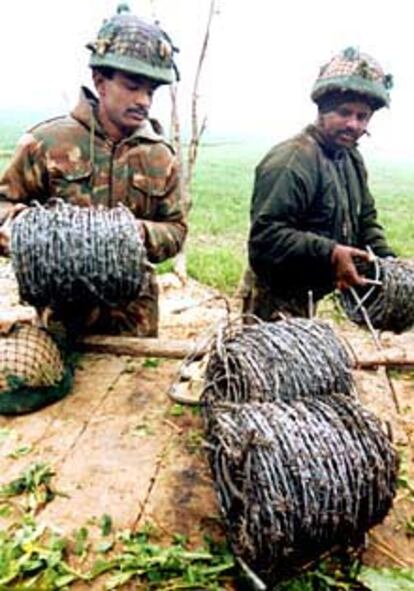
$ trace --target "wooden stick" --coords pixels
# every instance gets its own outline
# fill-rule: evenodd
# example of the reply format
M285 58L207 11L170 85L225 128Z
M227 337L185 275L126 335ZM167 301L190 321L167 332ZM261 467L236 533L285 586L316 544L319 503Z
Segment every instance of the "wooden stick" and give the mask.
M358 353L356 356L355 367L359 369L367 369L379 366L394 367L414 366L414 353L410 350L399 348L383 348L380 350L373 351L372 353L368 352Z
M403 568L412 568L412 561L407 562L400 557L396 555L387 543L376 535L370 533L370 544L377 550L389 558L397 565Z
M199 359L207 353L208 348L206 344L199 344L194 341L176 340L153 338L144 338L120 336L107 336L96 335L86 337L79 343L78 347L81 351L104 353L119 355L127 355L135 357L162 357L174 359L184 359L191 356L195 360Z
M79 344L80 350L88 352L97 352L120 355L128 355L136 357L162 357L176 359L184 359L192 355L195 360L202 358L208 351L208 344L204 343L198 343L193 340L178 340L155 338L146 338L119 336L107 336L96 335L85 337ZM371 369L379 366L394 367L414 366L414 351L398 348L385 348L380 351L358 353L353 366L357 369Z

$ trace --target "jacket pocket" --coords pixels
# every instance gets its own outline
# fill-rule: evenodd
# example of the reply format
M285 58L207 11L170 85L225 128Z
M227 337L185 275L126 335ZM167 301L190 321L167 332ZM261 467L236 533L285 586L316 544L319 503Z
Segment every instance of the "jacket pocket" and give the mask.
M74 204L87 206L93 204L92 195L92 167L91 163L87 161L70 162L66 161L54 161L48 166L49 176L49 186L50 196L61 198Z
M166 181L165 177L156 177L134 171L131 175L130 179L129 196L129 205L134 214L138 217L147 218L152 218L155 216L161 200L165 197L167 190Z

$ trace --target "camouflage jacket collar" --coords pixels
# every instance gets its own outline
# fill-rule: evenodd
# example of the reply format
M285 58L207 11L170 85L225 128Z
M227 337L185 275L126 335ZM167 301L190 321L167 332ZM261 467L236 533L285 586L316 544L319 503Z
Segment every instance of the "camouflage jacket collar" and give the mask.
M80 97L78 103L70 115L88 129L105 139L110 140L102 126L97 116L97 111L99 102L98 99L91 90L84 86L80 90ZM161 134L156 133L148 119L143 125L138 128L129 136L121 140L127 142L133 142L138 139L145 139L150 141L167 143Z

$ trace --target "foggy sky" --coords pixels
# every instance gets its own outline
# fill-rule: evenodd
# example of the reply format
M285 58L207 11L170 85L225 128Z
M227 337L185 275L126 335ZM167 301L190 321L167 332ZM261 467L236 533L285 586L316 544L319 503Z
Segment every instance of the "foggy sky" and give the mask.
M221 137L272 138L276 141L298 131L315 117L316 110L308 96L320 66L337 52L350 45L372 54L395 79L391 108L375 114L371 124L371 137L364 140L367 147L379 156L414 161L414 148L411 138L411 107L414 103L414 39L409 1L396 0L383 6L372 0L350 0L341 3L325 0L303 1L293 0L283 4L269 0L220 0L220 12L213 21L210 48L201 86L200 112L208 114L208 135ZM10 110L42 111L51 115L66 112L76 101L81 83L91 85L87 63L89 54L84 45L94 37L103 20L115 12L117 2L105 0L39 0L35 2L15 0L0 5L0 53L2 61L2 90L0 94L0 112L2 120ZM208 0L137 0L129 2L132 12L149 18L155 13L181 50L178 59L182 79L180 91L181 110L184 127L189 121L190 94L208 9ZM169 105L167 91L159 90L152 110L168 127Z

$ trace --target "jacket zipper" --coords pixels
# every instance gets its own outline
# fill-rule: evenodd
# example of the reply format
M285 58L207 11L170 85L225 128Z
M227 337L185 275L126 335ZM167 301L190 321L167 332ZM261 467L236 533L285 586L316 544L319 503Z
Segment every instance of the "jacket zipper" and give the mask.
M113 204L113 182L114 158L117 147L117 144L113 143L112 142L109 164L109 172L108 195L108 207L112 208Z

